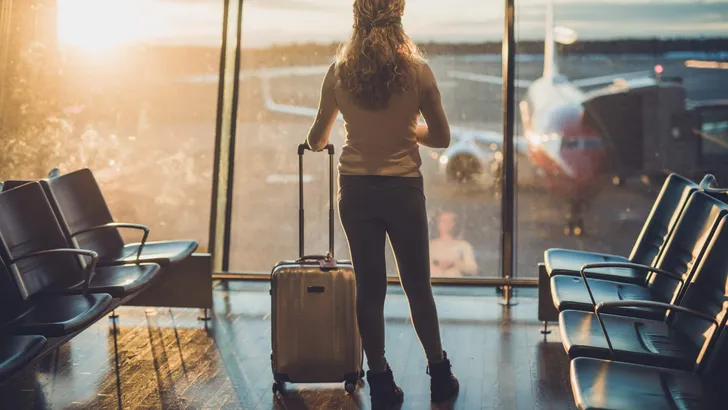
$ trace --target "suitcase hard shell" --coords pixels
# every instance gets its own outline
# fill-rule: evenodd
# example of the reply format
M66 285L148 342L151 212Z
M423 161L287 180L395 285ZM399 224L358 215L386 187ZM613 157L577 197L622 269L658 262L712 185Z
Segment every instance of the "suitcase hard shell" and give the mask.
M329 254L304 256L303 235L303 217L302 158L306 146L299 146L299 189L300 193L299 224L299 259L277 263L271 273L271 322L272 344L271 362L274 378L273 393L282 390L284 382L303 383L324 383L344 381L347 392L352 393L363 376L363 354L356 316L356 286L353 268L350 261L336 261L333 254L333 147L329 144L330 169Z

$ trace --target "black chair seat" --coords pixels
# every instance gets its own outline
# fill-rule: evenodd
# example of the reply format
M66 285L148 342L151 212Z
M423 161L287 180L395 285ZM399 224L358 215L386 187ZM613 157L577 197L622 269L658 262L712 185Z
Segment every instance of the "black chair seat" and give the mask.
M198 245L196 241L190 240L175 240L173 241L146 242L141 253L140 262L151 263L156 263L163 267L180 261L190 256L197 249ZM139 243L126 244L121 251L111 256L106 255L98 261L100 265L114 265L136 263L137 259L137 254L139 247Z
M632 262L623 256L581 251L556 248L545 251L544 256L544 260L547 273L550 277L557 275L580 276L580 270L584 264L612 262L625 263ZM602 268L588 270L587 278L597 278L621 282L632 283L643 283L645 279L645 273L634 269L624 268Z
M584 357L600 358L647 365L680 369L688 371L694 368L698 351L689 338L664 322L619 316L600 314L613 348L615 356L611 356L607 341L594 313L568 310L559 314L559 323L562 342L567 353L571 358Z
M570 370L572 391L578 408L582 410L609 410L662 409L703 410L720 408L709 392L705 390L699 376L685 371L618 362L613 362L590 358L576 358L571 363Z
M156 264L140 264L115 266L95 267L95 273L90 284L89 291L96 293L107 293L116 298L122 298L134 293L138 293L146 287L150 285L157 276L160 270L160 266Z
M0 336L0 383L5 381L26 365L38 355L46 345L47 341L45 337L37 335L17 336L8 336Z
M79 330L94 322L104 314L112 302L112 298L109 294L96 293L85 296L81 295L55 295L43 294L33 298L31 307L25 314L11 322L3 324L0 329L3 333L26 334L38 334L48 337L55 337L67 335Z
M553 304L559 311L572 310L588 311L593 312L594 308L586 287L581 277L563 276L558 275L551 278L551 288ZM650 291L645 287L633 284L616 282L597 279L589 279L588 283L593 293L596 303L609 301L630 300L643 300L648 301L655 300ZM605 309L604 312L615 313L627 316L659 320L663 318L665 313L663 310L640 307L627 307L625 308L617 308Z

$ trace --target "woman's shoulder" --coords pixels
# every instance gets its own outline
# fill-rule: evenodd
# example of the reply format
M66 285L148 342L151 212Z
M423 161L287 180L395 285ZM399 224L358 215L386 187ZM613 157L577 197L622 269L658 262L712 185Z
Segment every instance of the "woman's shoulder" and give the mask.
M332 62L329 66L326 73L324 77L323 84L324 88L331 90L335 89L338 82L338 70L336 62Z
M335 77L338 71L337 61L333 61L329 66L325 75L325 79L329 79Z
M415 65L420 85L426 88L430 85L435 84L436 80L432 69L429 63L426 59L423 58L416 60Z

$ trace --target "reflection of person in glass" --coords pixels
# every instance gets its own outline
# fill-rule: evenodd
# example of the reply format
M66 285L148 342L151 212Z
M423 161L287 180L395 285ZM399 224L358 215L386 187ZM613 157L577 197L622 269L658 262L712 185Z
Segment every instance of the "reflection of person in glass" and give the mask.
M456 224L457 216L454 212L446 211L438 215L437 224L437 228L439 236L431 241L430 245L431 259L431 272L433 277L448 277L471 276L476 275L477 271L477 267L472 246L466 240L456 238L453 234Z
M459 391L459 383L451 371L451 364L442 346L436 306L430 283L429 236L419 145L443 148L450 144L450 131L435 76L413 42L405 33L401 21L405 6L405 0L354 0L354 26L350 40L344 45L323 80L318 113L306 139L310 148L317 151L325 148L338 113L342 114L347 135L339 160L339 214L348 241L357 284L357 320L369 367L367 375L373 409L384 409L403 401L403 392L396 384L385 356L384 304L387 291L385 244L388 236L396 258L400 278L410 306L412 321L427 358L432 402L441 402L449 399ZM421 114L428 125L417 125Z

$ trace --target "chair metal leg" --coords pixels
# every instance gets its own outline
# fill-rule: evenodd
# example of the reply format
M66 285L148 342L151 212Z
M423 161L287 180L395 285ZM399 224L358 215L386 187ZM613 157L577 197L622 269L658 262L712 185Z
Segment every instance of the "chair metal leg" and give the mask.
M209 314L209 309L207 308L205 308L200 310L200 316L198 316L198 320L205 321L207 321L211 320L211 316Z
M541 329L541 334L542 334L546 335L551 333L551 330L548 329L548 323L547 321L543 321L544 327L542 331Z
M116 319L119 317L116 313L114 309L110 314L109 317L109 319L115 320Z
M120 376L120 369L118 348L117 335L118 330L116 325L116 321L113 321L114 342L115 364L116 386L118 408L121 409L123 408L122 403L122 398Z

